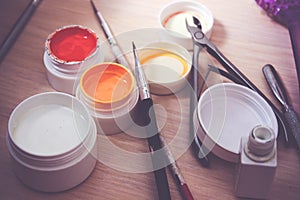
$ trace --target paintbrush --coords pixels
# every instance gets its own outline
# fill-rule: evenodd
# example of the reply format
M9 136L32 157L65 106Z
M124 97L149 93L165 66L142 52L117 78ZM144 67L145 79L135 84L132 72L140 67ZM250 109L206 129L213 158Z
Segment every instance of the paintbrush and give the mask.
M161 135L159 135L163 147L164 147L169 163L170 163L169 168L176 182L176 183L180 190L182 195L185 200L192 200L194 199L190 190L181 172L179 167L176 162L170 150L167 146L167 144L163 136Z
M137 83L140 93L140 110L142 121L146 128L146 131L149 137L147 138L148 140L149 150L151 154L152 162L154 170L156 185L158 191L158 195L160 200L164 200L171 199L170 194L169 188L168 181L165 169L160 165L163 165L165 161L165 155L162 156L157 153L163 146L157 126L155 113L153 107L153 101L151 97L150 92L149 86L138 57L136 47L132 42L135 64L135 74Z
M114 37L110 28L108 24L105 20L101 13L99 12L94 3L93 0L90 0L91 3L93 8L94 12L96 15L106 37L113 53L116 59L116 62L126 67L129 67L129 64L125 57L124 57L122 52L117 42Z

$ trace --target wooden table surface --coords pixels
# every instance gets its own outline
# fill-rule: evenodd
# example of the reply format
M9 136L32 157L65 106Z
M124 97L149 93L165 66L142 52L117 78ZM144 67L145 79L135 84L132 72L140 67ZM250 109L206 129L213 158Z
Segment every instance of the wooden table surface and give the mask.
M10 114L16 105L29 96L46 91L54 91L48 83L42 58L44 50L44 42L48 35L56 29L64 25L77 24L86 26L94 30L104 42L105 37L92 10L89 0L43 0L20 36L0 66L0 199L126 199L157 199L157 195L153 173L135 173L119 170L99 161L95 169L88 179L78 186L68 191L57 193L44 193L35 191L23 185L16 177L11 169L10 158L5 140L8 121ZM288 30L271 19L256 5L254 0L237 1L233 0L222 1L216 0L197 0L210 8L214 16L215 22L211 39L228 58L278 106L269 89L264 79L261 69L264 64L269 63L273 64L281 76L288 91L292 103L296 111L300 114L300 102L298 85ZM210 168L203 168L197 161L191 148L188 148L177 161L195 199L237 199L234 194L234 186L235 164L224 161L210 153L209 158L211 163ZM116 36L131 31L143 28L158 28L158 11L171 0L112 0L108 1L100 0L94 1L106 19ZM300 199L300 160L294 144L287 149L283 144L283 140L278 139L278 166L271 193L271 199ZM169 142L177 131L187 131L188 119L181 127L177 127L177 106L172 104L175 95L169 96L155 96L154 101L164 107L170 119L162 130ZM136 138L124 133L108 137L117 145L130 151L147 152L148 147L145 140ZM167 170L172 199L181 199L180 193L168 169ZM182 114L188 116L188 112Z

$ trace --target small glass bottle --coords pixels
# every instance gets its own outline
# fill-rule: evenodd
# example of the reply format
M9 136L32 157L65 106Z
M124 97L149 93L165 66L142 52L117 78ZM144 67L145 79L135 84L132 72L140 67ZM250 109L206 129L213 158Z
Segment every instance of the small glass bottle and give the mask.
M235 190L238 197L254 198L263 199L267 199L269 196L277 165L277 160L276 139L273 130L267 127L261 126L256 126L250 133L248 137L243 137L241 141L241 147L240 162L238 165Z

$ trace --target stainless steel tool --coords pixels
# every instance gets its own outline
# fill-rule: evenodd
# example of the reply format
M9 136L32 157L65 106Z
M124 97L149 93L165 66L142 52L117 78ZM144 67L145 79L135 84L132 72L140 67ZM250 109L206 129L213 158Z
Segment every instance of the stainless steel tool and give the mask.
M197 55L193 55L193 64L196 69L198 66L197 53L198 55L201 49L206 48L206 51L220 62L226 70L238 80L245 86L257 92L260 96L264 98L267 103L271 106L278 119L281 130L283 132L286 144L290 143L289 142L289 139L287 131L285 121L284 123L283 117L281 113L271 101L252 83L245 75L224 56L221 52L205 35L202 30L201 22L197 18L193 16L193 21L194 25L189 25L187 19L186 22L186 26L192 37L194 46L194 50L193 54Z
M199 93L198 75L199 77L198 68L198 64L199 54L202 48L203 47L194 44L193 53L192 63L192 67L190 79L190 82L192 89L190 92L190 114L189 118L190 118L189 122L190 122L189 126L191 137L193 137L193 145L198 152L197 153L197 157L202 166L207 167L209 166L209 160L207 156L208 152L207 150L202 144L196 133L197 131L194 126L193 119L194 113L196 109Z
M275 69L272 65L268 64L266 64L263 68L263 72L268 84L274 95L280 103L282 106L282 112L289 129L295 139L298 149L299 151L300 149L300 123L299 118L296 112L295 112L288 99L288 96L281 80Z

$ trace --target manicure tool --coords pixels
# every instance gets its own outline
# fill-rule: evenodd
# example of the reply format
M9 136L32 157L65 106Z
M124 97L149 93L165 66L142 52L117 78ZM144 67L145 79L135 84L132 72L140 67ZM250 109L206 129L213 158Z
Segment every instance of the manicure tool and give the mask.
M196 133L197 131L193 129L195 129L193 121L194 112L196 108L197 104L199 91L198 86L198 75L199 77L198 68L198 62L199 54L201 49L199 45L194 45L194 51L192 61L192 68L191 72L190 83L192 87L192 89L190 92L190 108L189 125L190 133L193 138L193 147L198 151L197 156L201 165L205 167L209 167L209 160L207 157L208 152L207 152L205 147L202 144Z
M288 99L288 97L286 91L282 82L274 67L270 64L266 64L263 68L263 72L268 84L274 95L280 103L282 107L282 112L287 124L290 129L289 129L294 137L297 145L298 150L300 150L300 123L299 118L290 103Z
M205 35L202 31L202 29L201 22L197 18L193 16L193 21L194 25L193 26L189 25L187 19L186 22L186 26L192 37L194 46L193 57L193 65L196 70L198 67L198 57L201 50L201 49L206 48L206 51L220 62L227 71L234 76L239 80L246 86L255 91L262 97L264 98L267 103L271 106L273 110L276 115L281 127L284 134L285 143L288 144L289 140L287 132L286 125L283 120L282 114L268 98L249 80L243 73L239 71L239 69L230 62L219 50Z

